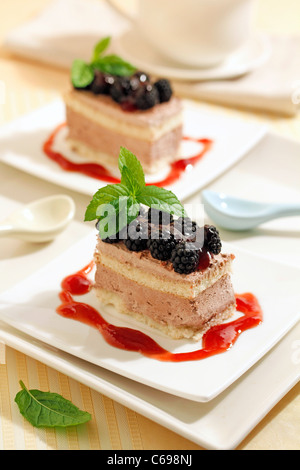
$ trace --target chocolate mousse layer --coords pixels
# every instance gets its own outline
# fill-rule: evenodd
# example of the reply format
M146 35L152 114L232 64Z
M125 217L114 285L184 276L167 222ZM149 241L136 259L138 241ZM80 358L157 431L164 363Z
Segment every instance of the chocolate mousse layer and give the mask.
M145 140L128 135L124 135L117 130L111 130L93 121L79 113L67 108L67 119L69 131L68 138L72 149L99 163L109 167L116 167L121 146L131 149L132 154L139 155L139 159L147 173L151 173L174 161L174 155L178 155L182 134L182 126L180 125L153 141Z
M108 95L95 95L90 92L72 90L65 98L66 108L66 114L69 131L68 139L73 150L91 160L109 167L116 167L117 160L121 146L130 148L131 152L138 155L146 173L156 172L178 158L179 149L182 137L182 108L181 101L173 96L169 102L159 104L148 110L124 111L121 106L113 101Z
M197 332L209 324L209 326L214 318L220 318L223 314L227 314L228 308L235 305L235 298L229 275L225 275L208 288L192 299L181 297L176 295L163 292L144 286L130 280L110 269L100 265L97 269L95 281L95 288L100 299L103 294L101 291L113 293L118 295L121 307L124 313L142 315L147 317L163 327L167 327L175 332L178 337L180 330L188 329L192 332ZM116 303L111 296L111 303ZM110 297L105 295L106 300Z

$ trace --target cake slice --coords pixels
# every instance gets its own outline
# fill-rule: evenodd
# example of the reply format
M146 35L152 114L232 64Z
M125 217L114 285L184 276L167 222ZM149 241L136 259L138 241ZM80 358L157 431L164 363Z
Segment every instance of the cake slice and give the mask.
M124 148L121 153L119 165L123 175L121 185L109 185L96 193L86 212L86 220L98 219L96 226L99 231L95 255L95 275L94 292L103 304L112 305L120 312L129 315L174 339L185 338L199 339L207 329L228 319L236 310L235 296L230 276L234 255L221 252L222 245L217 228L207 225L200 227L187 217L181 204L172 192L153 186L144 186L140 165L136 165L135 157L129 152L124 158ZM116 194L126 194L126 188L138 207L137 217L130 215L126 224L122 226L115 224L115 229L107 230L109 218L99 218L101 204L107 208L109 198L112 206L116 208ZM149 200L157 200L155 209L149 207ZM126 181L128 169L132 177ZM137 186L131 186L132 181L138 182Z
M103 50L101 56L90 64L86 64L79 60L74 61L72 69L72 78L73 88L65 95L66 117L69 131L67 139L71 148L90 162L95 162L110 170L117 169L119 149L123 146L131 149L134 154L138 155L146 173L155 173L166 167L177 159L182 136L182 104L180 99L174 95L170 83L166 78L153 81L149 75L136 69L118 57L109 55L103 56Z
M108 244L100 240L95 255L96 270L94 287L96 295L103 304L111 304L120 312L131 316L141 322L146 324L175 339L185 338L200 339L203 333L213 325L220 323L230 317L235 312L235 298L230 277L231 267L233 256L226 254L212 255L208 266L203 270L196 270L188 275L176 273L170 261L164 262L154 259L148 249L138 253L129 251L124 243Z

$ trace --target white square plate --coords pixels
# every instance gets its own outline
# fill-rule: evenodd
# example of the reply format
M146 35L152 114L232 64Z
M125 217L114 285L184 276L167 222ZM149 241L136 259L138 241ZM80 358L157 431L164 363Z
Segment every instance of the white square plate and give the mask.
M257 296L264 313L264 320L261 325L243 333L232 348L224 353L203 360L178 363L166 363L144 357L138 353L125 351L109 346L98 331L85 325L59 316L55 311L60 302L58 296L62 279L84 267L92 259L95 243L95 234L93 230L87 237L74 245L39 271L0 296L0 319L27 334L46 343L87 361L154 388L186 399L203 402L211 400L233 383L272 348L296 323L300 317L300 270L294 267L283 265L244 251L224 246L224 251L231 251L235 254L233 282L236 293L251 292ZM139 325L129 318L120 315L112 309L101 308L101 312L106 319L115 324L139 329L149 335L164 348L173 352L191 351L200 348L201 344L188 341L176 341L167 339L150 329ZM100 307L92 292L79 300Z
M0 131L0 161L42 179L83 194L91 196L101 187L108 184L99 180L78 173L68 172L62 169L45 155L42 148L44 143L56 127L66 120L64 103L59 100L3 126ZM190 102L184 101L184 135L199 138L208 138L214 141L212 149L191 169L186 171L178 181L169 187L181 200L188 197L226 171L259 142L266 133L267 127L253 122L248 122L202 111ZM74 161L79 162L85 162L81 157L69 151L64 139L67 130L65 127L59 135L56 141L56 150L60 151ZM199 152L199 144L193 144L189 142L183 142L182 149L184 158ZM152 182L160 181L166 176L166 172L150 178Z
M128 379L75 357L37 340L32 341L31 337L5 324L0 321L0 339L9 346L67 375L169 429L207 449L218 450L234 450L248 434L264 417L277 402L299 381L300 375L299 345L300 323L295 327L253 367L219 396L207 403L200 403L183 399L160 391Z

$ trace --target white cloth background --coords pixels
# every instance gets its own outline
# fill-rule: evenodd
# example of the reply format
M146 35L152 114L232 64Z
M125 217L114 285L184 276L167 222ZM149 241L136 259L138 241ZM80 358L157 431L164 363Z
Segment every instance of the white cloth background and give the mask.
M128 23L115 12L107 3L96 0L54 0L39 16L14 30L8 35L5 41L5 46L15 53L48 63L64 67L69 67L73 59L78 57L88 60L94 45L102 36L110 35L114 36L122 34L129 27ZM199 82L187 82L179 81L173 82L175 90L179 93L190 98L205 100L221 104L257 109L289 115L296 115L300 101L300 36L276 36L270 38L272 49L269 59L260 67L243 76L234 79Z

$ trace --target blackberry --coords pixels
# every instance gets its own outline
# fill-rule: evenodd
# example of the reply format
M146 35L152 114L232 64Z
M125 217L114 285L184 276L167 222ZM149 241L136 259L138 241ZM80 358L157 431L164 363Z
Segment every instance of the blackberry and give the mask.
M119 81L117 79L114 84L111 86L109 94L114 101L120 104L123 98L123 91Z
M133 76L131 77L116 77L114 83L110 89L110 95L114 101L120 104L126 103L130 103L135 106L136 97L144 91L144 87L138 79L138 78Z
M190 237L194 235L195 235L197 228L197 223L193 221L188 217L180 217L174 221L174 227L182 236L182 238Z
M141 71L138 71L134 73L133 77L136 77L139 81L140 83L145 84L146 82L150 82L150 77L145 72Z
M104 239L102 239L103 242L111 244L116 243L118 243L120 241L118 237L115 235L112 237L108 237ZM117 238L112 238L115 237Z
M148 235L148 224L144 223L138 219L136 219L129 224L127 231L127 237L124 241L127 248L131 251L138 252L147 249Z
M172 215L168 213L155 208L149 208L148 213L148 222L157 225L168 225L172 223L173 219Z
M124 96L128 96L130 94L131 90L131 82L130 77L119 77L119 82L121 86Z
M95 77L91 85L90 86L90 90L95 94L109 94L110 88L114 83L115 80L113 76L109 74L105 74L98 70L95 70Z
M179 242L175 248L172 253L171 260L173 265L174 271L180 274L188 274L195 271L198 267L201 251L201 249L196 249L194 243L184 242Z
M149 239L148 243L148 247L153 258L163 261L166 261L170 259L173 251L175 248L177 243L172 233L168 230L164 229L165 230L158 230L156 237Z
M170 100L173 93L173 91L170 83L169 80L165 79L160 79L154 83L154 85L158 92L160 102L166 102Z
M209 225L205 225L204 228L204 247L211 253L216 255L220 253L221 251L222 245L218 230L215 226Z
M129 81L129 93L132 95L134 95L141 87L142 86L140 81L139 81L138 77L134 76L132 76Z
M115 77L115 78L114 82L110 88L109 94L115 102L120 103L124 100L126 99L130 92L130 78L128 77Z
M145 110L149 109L153 107L159 102L159 98L158 94L157 89L150 84L148 84L141 88L137 91L136 96L135 103L137 108L141 110Z

